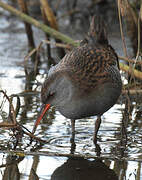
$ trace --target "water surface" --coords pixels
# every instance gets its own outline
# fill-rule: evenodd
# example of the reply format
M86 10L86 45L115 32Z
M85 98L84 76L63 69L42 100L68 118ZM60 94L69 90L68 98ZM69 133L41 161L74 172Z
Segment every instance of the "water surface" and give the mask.
M102 123L98 135L98 144L102 150L96 152L96 148L92 141L96 117L91 117L79 120L76 121L76 134L75 138L76 146L75 153L75 158L71 159L71 143L70 145L71 129L70 120L65 118L58 112L54 108L50 109L47 118L46 116L37 129L35 135L40 138L47 141L47 142L41 145L39 142L34 141L30 144L30 137L25 134L16 146L16 139L12 130L1 128L0 131L0 157L1 161L0 168L0 179L17 179L23 180L28 179L35 179L39 177L40 180L57 179L64 179L68 180L77 178L81 179L86 178L85 174L90 173L90 179L96 176L101 179L109 177L127 180L141 179L142 145L141 136L142 138L141 122L142 118L137 101L131 101L131 111L126 119L126 106L124 97L121 97L117 104L102 116ZM39 70L39 73L34 80L29 76L25 76L24 61L24 57L28 54L27 41L23 23L0 8L1 17L0 22L0 89L4 90L9 95L16 94L20 97L21 107L17 119L19 123L25 126L28 130L32 131L38 113L40 109L40 92L41 84L44 80L47 72L46 59L45 53L43 47L43 53L41 57L42 64ZM114 47L119 55L123 55L122 46L119 32L112 25L112 32L109 32L109 38L111 43ZM37 46L45 38L44 33L33 27ZM6 102L0 111L1 115L0 120L2 121L6 117L9 110L8 102ZM128 138L126 143L125 141L125 135L121 133L122 127L122 119L128 120L127 133ZM73 37L75 31L80 35L75 34L74 38L81 39L77 22L74 26L74 32L70 32ZM68 24L69 20L65 18L63 31L67 30L66 34L70 34ZM130 55L132 51L131 49L129 39L127 39L127 44L130 50ZM0 94L0 105L2 104L3 98L2 94ZM15 107L16 101L16 97L13 102ZM103 160L98 159L98 153L102 159ZM20 153L22 150L25 154ZM60 19L60 23L64 23ZM28 68L28 72L30 72L30 68Z

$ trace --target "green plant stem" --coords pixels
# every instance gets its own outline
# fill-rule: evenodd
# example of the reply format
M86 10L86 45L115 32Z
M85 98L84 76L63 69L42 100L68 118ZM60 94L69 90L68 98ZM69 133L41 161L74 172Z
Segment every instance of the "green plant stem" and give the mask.
M53 29L42 23L41 23L35 19L25 14L20 11L19 11L11 6L5 3L1 2L0 3L0 7L1 7L6 10L19 17L20 18L24 21L33 25L41 29L46 33L47 33L51 36L55 38L59 39L64 42L70 44L74 46L77 46L78 44L78 43L74 41L74 40L67 36Z
M121 63L119 63L120 67L121 70L129 73L130 74L132 74L137 78L142 80L142 72L139 71L133 68L132 68L125 64Z

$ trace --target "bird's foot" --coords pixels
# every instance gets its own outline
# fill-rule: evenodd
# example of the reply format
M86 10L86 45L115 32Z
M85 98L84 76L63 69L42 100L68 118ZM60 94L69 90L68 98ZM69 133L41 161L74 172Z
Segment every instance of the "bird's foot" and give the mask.
M76 144L77 143L73 142L71 144L71 152L70 150L71 154L74 154L76 148Z
M95 146L95 151L97 156L100 156L101 154L101 149L99 145L99 144L96 143Z

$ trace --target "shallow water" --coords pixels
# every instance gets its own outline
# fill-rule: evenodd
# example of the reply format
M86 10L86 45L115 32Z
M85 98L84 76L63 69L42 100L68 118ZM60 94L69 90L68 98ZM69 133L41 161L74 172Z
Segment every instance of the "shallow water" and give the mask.
M71 129L70 120L65 118L53 108L49 112L47 117L41 122L35 134L35 135L48 142L41 145L37 142L33 141L30 145L30 137L25 135L16 146L16 139L13 135L12 130L0 128L0 157L1 161L0 168L0 179L18 179L22 180L29 179L35 179L39 177L40 180L57 179L64 179L68 180L73 179L82 179L89 178L86 174L90 174L90 178L103 179L110 177L109 179L115 179L115 178L127 180L142 179L141 167L142 157L142 143L141 139L142 135L141 124L142 116L138 108L139 104L135 102L132 102L132 109L127 119L128 123L127 130L128 138L125 144L125 135L122 136L121 130L122 128L122 119L126 119L124 115L125 106L124 101L119 100L117 104L102 116L102 123L98 135L98 145L100 146L101 150L96 149L92 141L94 129L94 123L97 117L92 117L79 120L76 121L76 137L75 135L76 148L74 153L76 157L71 160L71 143L70 145ZM28 54L27 41L23 23L8 13L0 9L1 18L0 19L0 89L3 89L9 95L18 94L20 98L21 106L17 119L19 123L25 126L28 130L32 131L38 113L40 108L40 92L41 84L45 78L45 74L47 71L44 55L42 57L42 65L35 80L33 80L29 77L25 76L24 63L24 57ZM112 32L109 32L109 38L111 43L114 47L119 55L123 55L122 46L119 31L115 31L114 25L112 27ZM45 38L43 33L35 28L33 28L37 46ZM8 103L5 102L4 107L0 111L1 115L0 120L2 121L8 112ZM132 52L129 40L127 38L127 43L130 55ZM0 93L0 105L4 97ZM68 29L68 23L63 30L64 31ZM98 158L98 154L102 158L102 162ZM75 27L74 32L70 32L72 37L75 31ZM14 98L14 106L16 103L16 98ZM76 25L77 31L80 28ZM77 34L73 37L77 39ZM21 154L22 150L26 154ZM66 18L65 24L68 22ZM70 34L69 30L66 34ZM78 39L81 39L80 34ZM85 156L85 159L80 158Z

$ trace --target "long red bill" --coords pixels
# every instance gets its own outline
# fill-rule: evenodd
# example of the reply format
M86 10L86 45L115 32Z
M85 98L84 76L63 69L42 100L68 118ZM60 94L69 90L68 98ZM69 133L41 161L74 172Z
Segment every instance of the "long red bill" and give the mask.
M35 132L37 127L44 116L45 114L49 109L51 105L49 104L45 104L47 105L43 105L45 106L41 108L41 114L40 115L37 119L34 126L32 133L34 134L34 132Z

